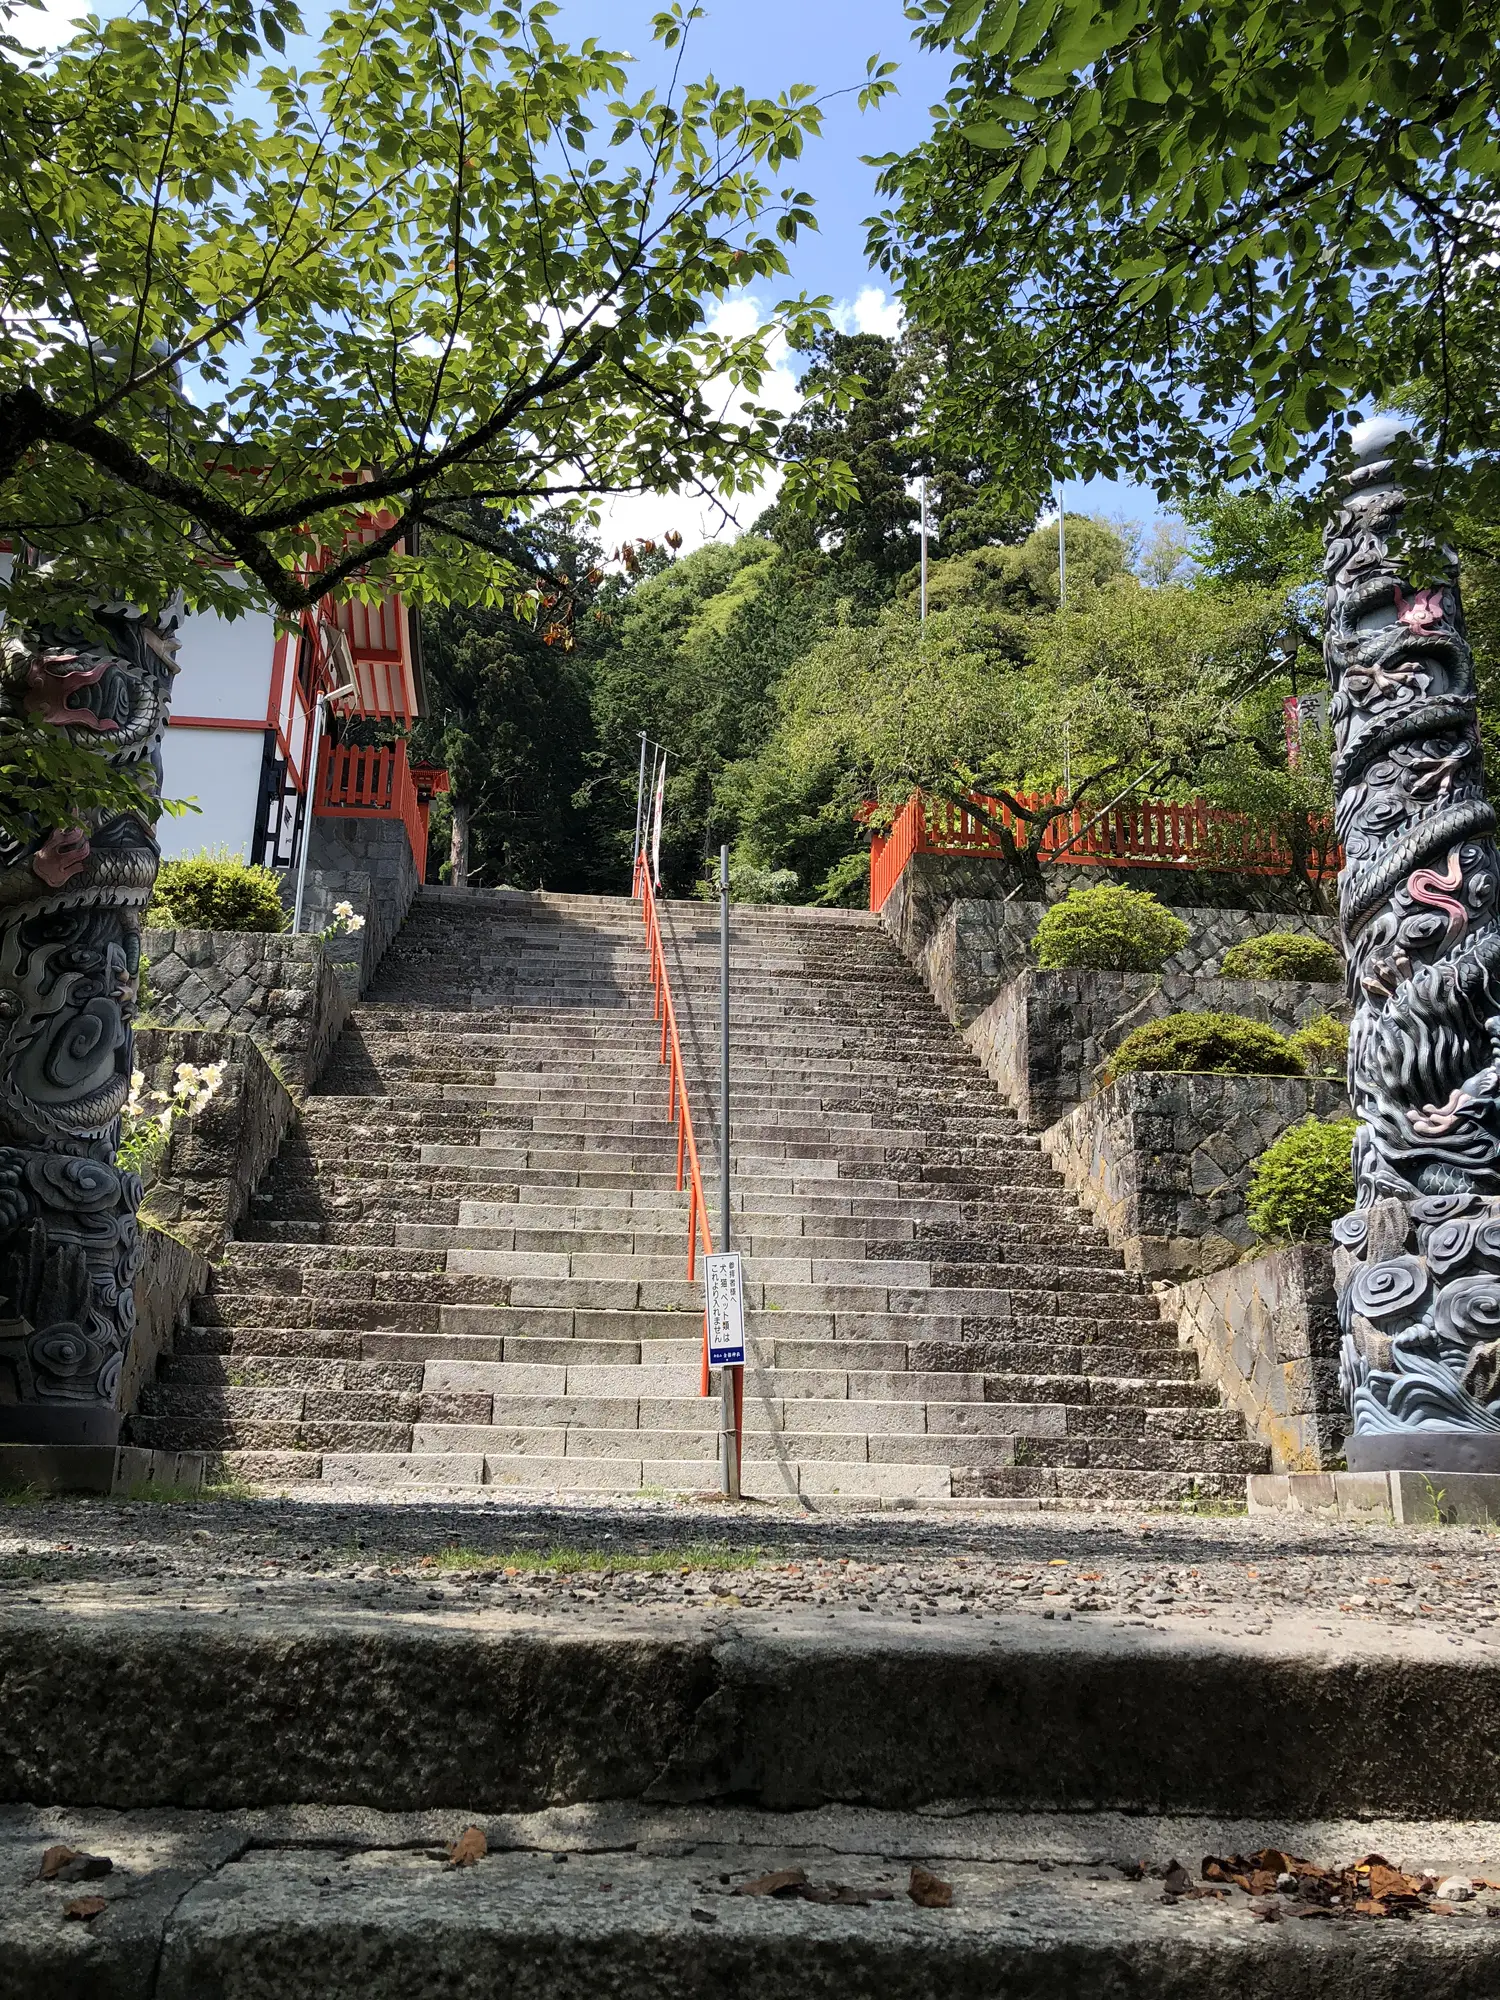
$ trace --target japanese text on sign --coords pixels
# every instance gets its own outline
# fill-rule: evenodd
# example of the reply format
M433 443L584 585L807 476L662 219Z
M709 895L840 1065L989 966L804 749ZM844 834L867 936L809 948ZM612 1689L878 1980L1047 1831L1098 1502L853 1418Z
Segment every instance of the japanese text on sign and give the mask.
M732 1251L707 1256L704 1261L710 1366L742 1366L745 1360L742 1269L740 1253Z

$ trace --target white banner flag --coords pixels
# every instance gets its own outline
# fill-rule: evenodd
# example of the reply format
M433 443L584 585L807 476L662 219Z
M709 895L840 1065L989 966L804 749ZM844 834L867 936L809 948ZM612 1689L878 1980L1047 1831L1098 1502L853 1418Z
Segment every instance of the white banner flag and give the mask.
M663 754L653 804L651 841L652 872L653 888L660 888L660 853L664 807L664 797L666 758Z

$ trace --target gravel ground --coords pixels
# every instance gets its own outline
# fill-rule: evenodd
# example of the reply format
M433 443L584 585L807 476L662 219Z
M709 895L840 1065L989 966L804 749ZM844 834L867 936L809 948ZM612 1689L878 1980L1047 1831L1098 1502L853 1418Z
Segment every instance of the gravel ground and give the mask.
M230 1602L347 1604L408 1609L431 1603L564 1613L597 1606L860 1610L916 1620L1029 1616L1248 1634L1373 1627L1439 1630L1461 1648L1500 1643L1500 1532L1477 1528L1398 1529L1326 1523L1307 1517L853 1515L810 1520L736 1506L653 1502L585 1503L284 1496L161 1502L49 1501L0 1505L0 1602L54 1600L76 1584L93 1596L113 1584L207 1609Z

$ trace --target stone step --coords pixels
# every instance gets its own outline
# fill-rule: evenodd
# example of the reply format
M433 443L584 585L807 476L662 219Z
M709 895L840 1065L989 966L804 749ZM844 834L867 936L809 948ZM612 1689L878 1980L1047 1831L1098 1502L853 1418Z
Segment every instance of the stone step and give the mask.
M1199 1853L1284 1848L1340 1866L1370 1846L1359 1825L1069 1813L970 1817L832 1807L815 1816L719 1802L661 1808L626 1802L504 1817L438 1794L446 1809L404 1818L344 1807L259 1812L254 1837L236 1844L212 1812L120 1813L55 1804L0 1808L0 1851L8 1862L0 1904L9 1967L0 1977L4 2000L82 1993L78 1968L86 1952L91 1990L134 2000L148 1988L129 1979L133 1964L149 1965L153 2000L263 1991L285 2000L404 2000L419 1993L525 1993L539 2000L571 2000L590 1971L615 2000L729 1991L807 2000L828 1990L827 1967L850 1998L1023 1993L1081 2000L1149 1993L1191 2000L1351 2000L1428 1992L1471 2000L1494 1990L1496 1955L1488 1897L1461 1906L1454 1917L1407 1922L1260 1922L1242 1892L1164 1907L1161 1869L1180 1854L1196 1877ZM1488 1880L1500 1869L1496 1826L1386 1822L1379 1845L1398 1860ZM33 1884L35 1854L61 1839L116 1858L116 1876L93 1886L129 1907L86 1926L61 1920L73 1888ZM844 1904L738 1894L775 1871L851 1890ZM479 1866L450 1874L437 1864L472 1809L489 1836ZM951 1885L952 1908L919 1908L908 1894L917 1867ZM1150 1865L1132 1881L1117 1864L1137 1852Z
M637 909L608 899L421 896L252 1211L142 1407L143 1437L209 1449L283 1482L451 1479L531 1491L681 1491L714 1484L717 1405L700 1398L702 1286L686 1277L686 1220ZM1085 1215L876 926L794 912L736 926L732 1135L736 1239L748 1262L747 1459L807 1503L969 1497L1051 1506L1072 1498L1173 1502L1266 1462L1161 1320L1159 1304ZM716 1175L717 938L712 912L677 905L663 919L706 1179Z
M1180 1812L1205 1815L1482 1817L1491 1810L1500 1725L1493 1662L1433 1635L1345 1626L1336 1645L1296 1626L1262 1638L1011 1617L911 1622L878 1614L742 1610L710 1627L696 1616L515 1615L476 1604L359 1610L333 1595L257 1605L247 1591L231 1618L150 1601L121 1577L110 1589L78 1581L33 1605L15 1594L0 1617L0 1677L7 1689L6 1727L0 1734L0 1791L6 1799L227 1811L284 1805L499 1813L672 1795L794 1813L828 1807L927 1812L932 1840L966 1837L982 1812ZM1347 1948L1342 1938L1380 1931L1384 1953L1421 1924L1319 1928L1325 1966ZM1453 1726L1429 1731L1420 1759L1408 1755L1412 1716L1445 1716ZM1113 1835L1133 1857L1136 1835L1126 1824ZM367 1925L379 1904L361 1899L353 1915ZM225 1727L225 1719L265 1716L265 1726ZM1404 1987L1384 1974L1374 1991L1396 1996ZM278 1992L268 1972L245 1991ZM1160 1979L1146 1976L1134 1992L1161 1993ZM412 1990L441 1991L425 1973Z

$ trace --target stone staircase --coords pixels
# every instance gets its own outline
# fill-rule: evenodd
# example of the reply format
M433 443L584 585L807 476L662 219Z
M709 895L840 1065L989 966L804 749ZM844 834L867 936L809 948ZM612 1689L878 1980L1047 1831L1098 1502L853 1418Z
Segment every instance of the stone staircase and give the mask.
M701 1286L685 1279L686 1196L679 1193L638 907L622 899L424 890L257 1198L245 1239L234 1243L134 1419L135 1442L219 1453L223 1470L250 1481L608 1491L716 1491L717 1398L700 1398ZM1147 1291L1084 1215L882 932L863 913L735 909L732 1131L734 1243L744 1254L752 1356L746 1371L743 1491L839 1505L964 1500L1131 1505L1233 1495L1267 1456L1204 1383ZM717 1191L717 911L681 903L661 911L711 1209Z

